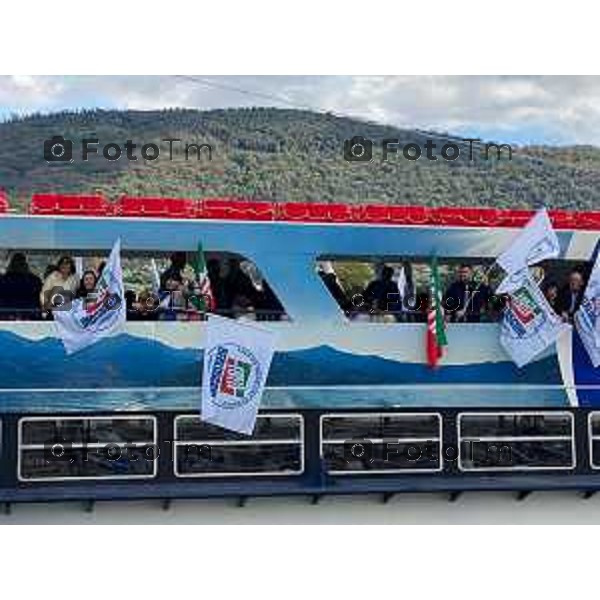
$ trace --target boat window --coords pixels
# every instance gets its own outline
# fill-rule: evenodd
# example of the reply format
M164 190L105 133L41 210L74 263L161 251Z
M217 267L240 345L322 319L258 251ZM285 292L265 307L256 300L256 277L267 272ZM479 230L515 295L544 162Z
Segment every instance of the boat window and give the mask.
M156 475L158 454L156 418L149 416L74 417L68 416L51 417L26 417L19 420L18 441L18 476L21 481L34 482L67 481L105 479L128 479L151 478Z
M593 469L600 469L600 412L590 412L588 419L589 443L590 451L590 464Z
M538 470L566 470L575 468L575 446L573 416L570 412L537 412L494 413L462 413L458 415L459 457L459 468L464 471L515 471Z
M242 256L230 253L204 252L205 279L198 275L197 254L183 252L161 253L123 252L122 259L128 321L180 321L203 320L209 312L246 320L269 321L288 320L287 315L280 301L255 264ZM5 251L0 254L0 320L47 320L52 318L52 310L67 308L72 299L78 297L93 300L95 282L104 266L108 252L97 255L87 252L53 250L48 252L36 251ZM59 264L63 270L62 276L57 273Z
M177 477L207 477L271 476L300 475L304 469L304 441L303 420L300 415L266 414L257 417L254 433L251 437L229 432L204 422L197 415L179 416L175 419L174 432L174 472Z
M409 260L391 257L345 258L335 257L320 257L316 264L316 272L333 298L351 321L383 323L426 323L431 289L431 257L416 257ZM495 322L500 320L507 298L494 293L503 276L502 271L489 259L441 259L437 261L443 308L447 321L456 323ZM553 309L566 320L572 320L573 312L570 290L575 289L581 296L587 277L588 265L574 261L557 260L543 262L531 270Z
M437 413L370 413L357 415L328 414L321 417L321 455L324 471L331 475L363 474L368 475L438 471L442 468L441 446L442 434L442 417Z

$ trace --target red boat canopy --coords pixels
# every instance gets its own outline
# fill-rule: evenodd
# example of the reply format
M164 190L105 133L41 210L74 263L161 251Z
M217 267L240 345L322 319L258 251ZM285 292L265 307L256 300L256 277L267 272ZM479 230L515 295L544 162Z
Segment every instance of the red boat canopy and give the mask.
M485 227L522 227L533 214L533 210L513 209L406 206L371 204L355 204L300 202L271 202L235 197L204 198L200 199L122 196L115 204L100 195L33 194L28 213L38 215L57 215L108 216L198 219L341 223L351 223ZM550 215L556 229L600 229L600 212L573 212L562 210L550 210ZM8 211L8 201L0 191L0 213Z
M48 194L33 194L29 209L29 214L46 215L74 215L97 216L105 216L113 214L112 204L101 195L70 195Z

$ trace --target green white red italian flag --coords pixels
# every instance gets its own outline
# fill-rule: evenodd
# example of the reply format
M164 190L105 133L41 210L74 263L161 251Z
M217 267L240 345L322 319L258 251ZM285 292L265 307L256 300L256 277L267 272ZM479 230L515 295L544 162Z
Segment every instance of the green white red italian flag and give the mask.
M216 303L212 291L205 260L202 245L203 244L199 243L196 255L193 262L193 266L201 294L201 298L197 299L197 309L205 311L211 311L216 309Z
M444 315L442 304L443 297L438 268L437 259L434 257L431 262L430 269L430 299L427 317L427 336L426 343L427 359L429 366L436 367L441 357L443 356L444 348L447 344Z

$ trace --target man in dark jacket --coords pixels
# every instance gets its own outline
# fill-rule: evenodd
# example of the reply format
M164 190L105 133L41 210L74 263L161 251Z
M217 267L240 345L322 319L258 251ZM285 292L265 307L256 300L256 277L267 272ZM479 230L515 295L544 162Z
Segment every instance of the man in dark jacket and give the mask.
M12 257L4 275L0 277L0 319L7 320L21 319L28 320L38 319L40 313L40 306L39 301L42 285L40 278L31 273L25 255L21 253L15 253Z
M398 286L393 280L394 272L393 268L384 265L380 278L374 280L369 283L364 293L365 300L372 312L389 312L393 314L401 312L402 300L400 297Z
M475 284L472 279L472 271L469 265L463 264L458 268L457 275L457 279L447 288L443 301L443 307L451 322L479 322L481 319L481 314L486 310L490 297L490 290L488 286L484 284Z

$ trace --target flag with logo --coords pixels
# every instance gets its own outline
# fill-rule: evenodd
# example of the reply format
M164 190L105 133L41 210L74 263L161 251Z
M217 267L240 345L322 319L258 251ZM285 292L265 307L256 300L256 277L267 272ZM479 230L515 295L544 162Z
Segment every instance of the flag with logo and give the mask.
M556 258L559 254L560 248L557 236L553 229L547 210L543 208L538 211L516 237L508 248L498 257L496 262L509 274L516 273L527 267L549 258ZM498 294L508 290L499 289Z
M236 432L251 435L253 431L260 402L263 393L274 351L275 335L272 331L255 325L209 314L206 330L202 384L202 402L201 417L205 421Z
M580 307L574 316L574 322L578 333L594 367L598 367L600 363L600 254L598 254L585 291Z
M103 338L120 332L123 328L126 318L126 309L120 255L120 240L116 240L109 258L98 280L95 293L84 299L75 299L68 310L54 310L53 315L57 336L61 338L67 354L71 354L95 343Z
M447 344L447 339L445 329L445 322L442 301L443 296L439 274L437 259L434 257L431 262L430 271L430 301L427 316L426 348L428 364L432 367L436 367L439 360L443 357L444 348Z
M216 304L212 290L201 243L199 242L196 255L194 258L193 264L199 295L192 296L192 301L197 309L205 312L215 310Z
M508 304L503 313L500 336L500 343L511 358L519 368L531 362L549 346L554 343L567 325L563 324L561 320L554 312L530 274L527 267L507 278L511 281L502 283L509 295Z

